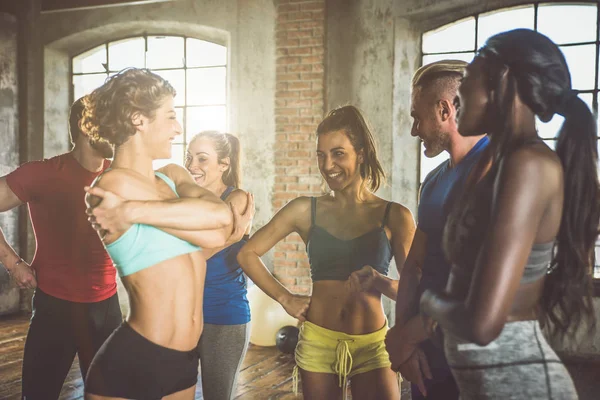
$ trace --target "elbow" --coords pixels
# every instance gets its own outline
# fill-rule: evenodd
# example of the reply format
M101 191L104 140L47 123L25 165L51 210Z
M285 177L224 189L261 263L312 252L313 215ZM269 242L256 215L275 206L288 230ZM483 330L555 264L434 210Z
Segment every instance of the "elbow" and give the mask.
M469 340L474 343L480 346L486 346L489 344L499 336L503 328L504 324L501 324L494 321L478 321L474 320L471 324L469 335Z

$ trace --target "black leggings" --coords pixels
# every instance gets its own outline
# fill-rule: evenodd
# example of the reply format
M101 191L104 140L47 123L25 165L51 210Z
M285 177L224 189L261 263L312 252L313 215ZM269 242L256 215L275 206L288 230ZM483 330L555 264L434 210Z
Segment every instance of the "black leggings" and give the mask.
M32 315L25 345L22 374L22 398L28 400L42 399L47 400L58 399L65 379L72 365L75 355L78 354L81 373L84 378L95 354L106 339L122 321L122 317L117 294L105 300L94 303L77 303L59 299L44 293L38 288L34 293Z
M116 397L140 400L154 400L189 388L196 385L198 376L199 356L196 347L189 351L181 351L168 348L153 343L134 330L126 321L114 331L97 353L90 367L86 380L86 393L111 397Z

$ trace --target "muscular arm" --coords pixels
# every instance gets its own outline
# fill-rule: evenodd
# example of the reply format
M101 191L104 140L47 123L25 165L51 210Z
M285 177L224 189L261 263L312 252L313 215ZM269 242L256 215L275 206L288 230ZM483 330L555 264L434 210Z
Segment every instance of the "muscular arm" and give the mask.
M274 216L270 222L255 233L245 246L238 253L237 259L244 271L257 286L269 296L283 305L287 312L296 318L303 319L301 315L297 315L292 309L291 313L287 304L291 299L292 295L281 283L274 278L262 261L260 257L291 233L296 232L300 233L299 221L304 219L309 221L310 205L310 200L307 198L297 198L288 204Z
M9 187L5 177L0 177L0 212L4 212L12 209L23 203L21 201ZM17 261L19 261L21 258L7 241L5 236L0 226L0 262L10 271Z
M233 206L237 210L242 212L246 212L249 205L248 197L247 193L240 189L236 189L225 199L225 203ZM221 247L215 248L207 248L203 249L203 253L206 259L208 259L221 250L231 245L240 241L243 237L236 235L231 235L227 240L225 244ZM252 225L251 220L245 231L240 233L242 236L250 233Z
M132 223L138 223L150 225L161 228L167 228L183 230L208 230L221 229L231 232L232 216L230 208L211 192L197 185L186 170L173 164L171 164L160 170L174 181L179 197L178 199L158 201L129 201L127 207L128 220Z
M418 313L419 297L418 287L425 255L426 243L427 238L425 233L417 228L412 243L402 270L399 270L400 275L399 286L396 299L396 324L401 326Z
M492 217L487 236L478 257L466 301L459 301L448 296L427 291L421 299L421 309L444 327L462 339L485 346L499 335L507 319L542 218L546 210L550 198L556 191L558 173L554 173L549 161L542 158L534 149L523 148L510 155L501 169L492 206Z
M402 273L416 229L414 219L409 209L399 204L394 203L391 208L390 212L390 216L388 224L392 232L392 239L391 243L394 258L399 275ZM375 288L382 293L393 300L396 300L399 288L399 280L392 279L382 275L375 283Z

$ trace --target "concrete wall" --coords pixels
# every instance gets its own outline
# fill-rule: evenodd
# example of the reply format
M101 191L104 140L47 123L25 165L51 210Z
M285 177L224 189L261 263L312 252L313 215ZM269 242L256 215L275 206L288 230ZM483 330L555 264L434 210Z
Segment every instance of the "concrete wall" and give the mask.
M15 17L8 14L0 13L0 176L3 176L15 169L19 165L18 114L17 60L17 25ZM20 297L19 290L12 281L4 268L0 268L0 315L18 310ZM18 208L0 214L0 226L8 242L18 251Z

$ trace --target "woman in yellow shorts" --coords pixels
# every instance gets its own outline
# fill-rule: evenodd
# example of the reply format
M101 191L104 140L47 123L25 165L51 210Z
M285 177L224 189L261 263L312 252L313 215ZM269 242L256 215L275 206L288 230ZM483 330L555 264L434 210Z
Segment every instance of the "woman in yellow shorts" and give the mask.
M289 314L303 321L296 351L296 360L302 380L303 395L307 399L339 399L345 397L347 378L351 378L352 397L359 399L400 399L397 376L391 369L384 343L385 335L388 328L381 301L382 294L394 299L397 293L398 281L386 277L393 256L399 271L403 265L413 237L415 226L411 211L399 204L385 201L374 194L384 179L384 172L377 158L373 136L359 110L351 105L332 110L317 128L317 158L320 171L331 192L321 197L299 197L282 208L267 225L260 229L240 251L238 259L244 271L263 291L282 305ZM298 233L306 244L313 282L312 297L293 294L274 278L259 258L292 232Z

